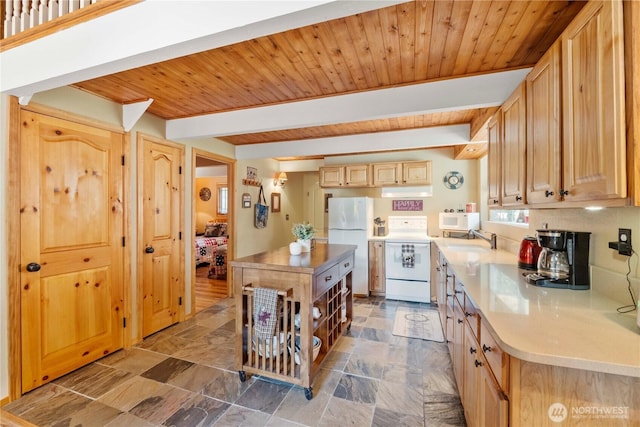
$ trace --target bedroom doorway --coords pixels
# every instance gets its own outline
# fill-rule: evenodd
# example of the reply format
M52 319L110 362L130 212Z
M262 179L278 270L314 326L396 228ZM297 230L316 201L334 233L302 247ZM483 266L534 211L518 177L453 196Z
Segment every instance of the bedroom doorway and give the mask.
M193 160L193 232L194 240L193 249L192 300L193 314L203 310L231 295L230 276L227 272L227 264L233 253L233 209L232 194L234 161L205 151L194 149Z

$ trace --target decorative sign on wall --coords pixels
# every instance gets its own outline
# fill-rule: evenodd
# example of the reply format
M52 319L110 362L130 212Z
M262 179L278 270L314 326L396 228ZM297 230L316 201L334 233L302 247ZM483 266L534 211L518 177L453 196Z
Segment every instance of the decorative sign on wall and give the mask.
M423 200L392 200L392 211L423 211Z

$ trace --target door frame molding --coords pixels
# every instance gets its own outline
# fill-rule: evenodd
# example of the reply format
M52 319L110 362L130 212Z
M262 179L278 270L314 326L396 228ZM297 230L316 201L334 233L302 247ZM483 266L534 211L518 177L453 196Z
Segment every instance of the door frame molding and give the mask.
M144 295L143 282L143 262L144 238L143 234L144 226L144 217L142 208L144 205L144 168L142 165L144 153L144 140L149 141L155 144L163 145L181 150L181 154L179 162L182 168L182 174L180 174L180 184L182 189L180 195L180 219L181 231L183 235L181 247L181 251L179 263L180 267L179 277L183 278L179 293L184 302L185 286L185 273L184 269L185 259L185 251L184 246L188 239L184 238L186 234L184 228L185 212L185 153L186 149L185 145L174 142L145 133L137 132L136 138L137 172L137 208L136 212L137 216L136 257L136 297L134 303L136 307L136 319L135 342L141 342L143 339L143 328L144 314L143 299ZM184 303L178 307L177 322L181 322L185 320L185 305Z
M190 246L189 252L191 260L195 260L195 246L194 242L196 231L196 199L195 195L196 183L196 157L200 157L226 164L227 169L228 206L227 219L228 229L230 233L227 245L227 264L235 258L235 249L236 229L234 225L235 211L235 178L236 160L216 154L212 152L196 148L192 148L191 171L191 177L192 187L190 190L192 195L191 202L191 230L190 237L187 242ZM195 316L195 307L196 301L195 292L196 272L195 263L191 261L190 265L191 287L191 311L189 317ZM233 296L233 290L230 271L227 271L227 296Z
M9 96L9 122L7 186L6 202L7 234L8 262L7 276L8 298L8 349L9 401L17 400L21 395L22 385L21 294L20 263L21 243L20 239L21 233L20 207L21 193L20 179L21 173L20 140L21 136L20 116L22 111L28 111L60 119L123 134L123 145L122 150L126 159L130 145L130 133L124 131L122 127L77 114L34 103L24 106L20 105L16 96ZM126 245L123 249L123 306L125 319L131 317L131 245ZM130 180L129 166L123 166L122 187L123 203L125 207L123 214L123 237L129 242L130 218L128 203L130 196L129 186ZM129 348L132 343L131 334L125 329L124 334L123 348Z

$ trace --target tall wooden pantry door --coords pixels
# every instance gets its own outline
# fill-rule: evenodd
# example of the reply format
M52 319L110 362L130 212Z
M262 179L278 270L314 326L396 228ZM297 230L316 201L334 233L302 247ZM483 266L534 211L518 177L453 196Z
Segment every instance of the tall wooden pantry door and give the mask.
M123 175L123 134L24 110L21 114L20 239L22 392L26 392L121 348L123 344Z
M183 182L182 167L184 156L184 147L175 144L145 136L138 136L139 154L139 191L142 196L139 229L143 241L139 248L139 256L142 260L142 278L143 312L143 336L147 336L177 322L182 314L180 310L184 292L184 250L182 242L183 206Z

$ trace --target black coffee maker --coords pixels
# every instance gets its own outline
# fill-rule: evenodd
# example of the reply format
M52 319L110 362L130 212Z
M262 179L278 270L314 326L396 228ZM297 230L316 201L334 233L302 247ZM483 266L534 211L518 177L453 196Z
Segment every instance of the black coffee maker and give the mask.
M577 232L558 230L537 230L537 240L542 249L538 258L537 267L537 272L525 276L528 283L538 286L544 287L581 290L590 289L589 268L589 248L590 232Z

